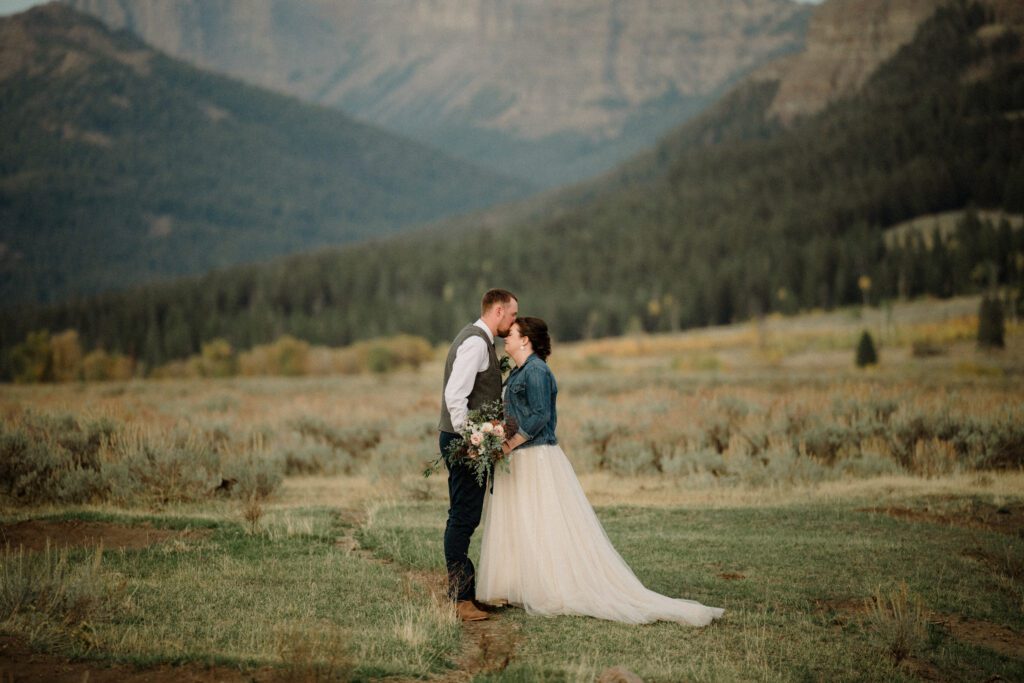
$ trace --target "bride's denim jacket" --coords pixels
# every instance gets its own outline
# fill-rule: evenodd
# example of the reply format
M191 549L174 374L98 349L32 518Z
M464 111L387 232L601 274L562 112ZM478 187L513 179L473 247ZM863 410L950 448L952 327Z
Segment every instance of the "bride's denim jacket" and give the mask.
M545 362L533 353L527 359L523 365L512 370L507 380L505 388L505 399L506 409L510 417L514 418L518 427L518 431L527 441L518 448L557 444L555 433L557 418L556 407L557 385L553 374Z

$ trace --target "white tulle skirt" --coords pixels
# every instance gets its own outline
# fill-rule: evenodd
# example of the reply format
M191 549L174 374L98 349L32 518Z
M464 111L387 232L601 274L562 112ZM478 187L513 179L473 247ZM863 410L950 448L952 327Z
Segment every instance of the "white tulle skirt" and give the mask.
M612 545L583 492L569 460L558 445L528 447L512 453L509 472L497 471L492 494L485 495L482 544L476 579L477 600L492 603L506 602L523 608L533 615L582 615L635 624L666 620L704 627L725 611L690 600L670 598L645 588Z

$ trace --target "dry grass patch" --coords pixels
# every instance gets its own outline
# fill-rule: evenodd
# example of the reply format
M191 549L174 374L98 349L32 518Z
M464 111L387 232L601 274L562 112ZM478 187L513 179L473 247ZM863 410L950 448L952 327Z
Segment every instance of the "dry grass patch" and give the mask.
M867 602L866 609L870 622L879 633L889 654L897 664L916 651L920 649L927 637L927 624L923 602L919 596L911 595L907 584L902 582L896 589L890 590L876 589L875 595Z

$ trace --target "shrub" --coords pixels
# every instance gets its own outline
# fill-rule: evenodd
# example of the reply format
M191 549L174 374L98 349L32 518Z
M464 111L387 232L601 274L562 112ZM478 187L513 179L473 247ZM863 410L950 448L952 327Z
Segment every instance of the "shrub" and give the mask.
M381 430L373 425L358 425L353 427L337 429L330 426L321 420L310 417L301 417L293 420L290 424L299 434L314 441L326 444L335 449L344 450L357 459L365 458L366 453L378 444L381 439Z
M119 354L110 354L100 348L87 354L82 362L82 370L83 380L92 381L127 380L134 375L134 360L129 357Z
M238 373L238 360L229 342L221 338L217 338L203 344L201 351L201 374L206 377L229 377Z
M865 329L860 338L856 351L855 363L857 367L863 367L878 364L878 357L874 342L869 332Z
M162 503L194 501L212 497L227 476L234 481L232 495L266 497L280 485L282 467L276 460L265 458L258 460L248 455L228 456L224 462L216 444L207 433L194 432L155 433L120 427L107 420L79 421L67 415L54 416L26 414L13 422L0 423L0 493L18 503L35 504L51 502L62 503L111 502L129 504L141 501Z
M241 354L238 360L240 372L244 375L274 375L297 376L307 374L309 365L310 347L308 342L286 335L271 344L254 347L250 350Z
M0 424L0 492L19 501L31 503L51 502L81 503L103 497L105 487L100 472L102 465L99 451L115 429L111 422L104 420L80 423L68 415L48 416L29 413L23 416L17 425Z
M226 458L222 464L221 475L224 479L234 483L229 493L234 498L244 500L263 500L271 496L283 482L283 467L278 459L264 456L258 457L253 454Z
M929 339L919 339L913 341L911 345L911 352L913 357L922 358L933 357L943 355L947 352L947 349L936 342Z
M383 374L391 371L395 368L397 363L394 355L389 347L383 346L373 346L368 349L367 354L367 366L370 371L376 374Z
M148 434L136 431L118 433L111 441L108 460L103 469L108 481L110 498L121 503L129 503L140 499L160 503L197 501L209 497L221 481L220 460L211 445L203 442L194 435L181 432L170 435Z
M20 383L31 383L49 381L53 379L53 370L49 331L42 330L29 333L24 342L14 347L10 353L10 360L12 368L14 381Z
M586 445L592 450L596 457L595 465L599 470L607 467L609 463L609 446L613 439L628 433L627 429L621 425L597 421L587 421L583 426L583 438Z
M655 465L655 454L647 443L638 439L614 440L607 452L607 461L612 471L616 473L631 476L644 473L652 473L656 470Z
M80 379L82 375L82 369L83 355L77 331L69 329L52 337L50 344L52 357L53 379L58 382L66 382Z
M885 592L878 588L873 597L867 601L869 618L885 642L888 654L898 663L918 649L925 641L927 634L927 625L926 616L922 601L919 597L910 595L906 582L902 582L897 589Z
M354 463L352 457L346 452L339 452L326 444L313 444L287 450L284 454L284 472L288 475L302 475L348 473L352 470Z

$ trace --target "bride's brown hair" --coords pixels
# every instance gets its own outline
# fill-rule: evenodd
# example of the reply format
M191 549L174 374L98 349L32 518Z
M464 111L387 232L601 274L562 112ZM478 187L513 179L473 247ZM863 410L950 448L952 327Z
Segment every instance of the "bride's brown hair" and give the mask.
M519 329L520 335L529 338L532 345L534 353L544 361L551 353L551 342L547 325L542 319L535 317L517 317L514 323Z

